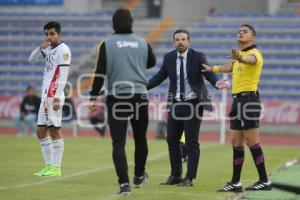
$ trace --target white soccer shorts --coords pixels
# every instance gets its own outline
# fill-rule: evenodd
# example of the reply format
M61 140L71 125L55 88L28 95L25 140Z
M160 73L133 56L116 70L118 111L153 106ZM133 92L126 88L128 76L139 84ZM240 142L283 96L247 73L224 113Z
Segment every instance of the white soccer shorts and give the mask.
M60 109L56 111L54 110L53 109L53 98L42 98L39 110L37 124L39 126L53 126L57 128L60 128L62 123L62 108L64 103L64 99L60 99Z

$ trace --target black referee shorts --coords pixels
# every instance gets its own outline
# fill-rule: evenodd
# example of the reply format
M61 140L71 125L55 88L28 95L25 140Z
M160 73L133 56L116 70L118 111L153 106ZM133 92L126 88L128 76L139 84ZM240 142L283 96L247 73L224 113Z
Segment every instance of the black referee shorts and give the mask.
M259 120L262 107L261 108L261 103L259 98L259 94L256 92L244 92L233 95L233 101L231 110L229 114L230 120L230 128L233 130L246 130L252 128L259 128Z

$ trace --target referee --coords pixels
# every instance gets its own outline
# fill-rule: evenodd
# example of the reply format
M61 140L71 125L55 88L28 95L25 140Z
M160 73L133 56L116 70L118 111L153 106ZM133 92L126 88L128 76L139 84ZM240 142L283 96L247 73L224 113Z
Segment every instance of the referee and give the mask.
M145 76L146 69L155 66L156 59L149 44L142 38L136 35L132 31L133 19L129 10L125 9L117 9L113 15L112 21L115 33L100 43L95 73L95 77L92 86L90 107L91 111L96 111L96 99L103 84L105 75L107 78L107 85L108 95L106 101L108 112L108 121L112 140L113 150L112 154L115 168L118 178L118 182L120 186L120 195L128 195L131 193L128 174L128 167L125 150L126 137L128 121L130 121L133 131L133 135L135 143L135 152L134 157L135 163L133 185L138 188L147 180L148 176L145 170L145 166L148 153L148 149L146 135L148 124L148 109L147 90L146 86L148 82Z
M256 32L252 26L248 24L245 24L240 26L237 36L237 41L241 50L231 49L232 61L231 63L220 66L209 67L208 65L203 65L205 69L202 72L228 73L232 73L232 92L233 102L230 114L230 127L232 131L233 163L233 172L231 181L227 183L223 189L217 190L221 192L242 192L243 188L240 181L240 177L244 160L244 143L246 143L250 149L251 153L259 175L259 180L251 186L246 188L246 190L272 190L272 184L268 178L266 173L264 155L259 140L259 120L261 109L261 105L258 91L257 90L263 65L263 58L261 53L255 44Z

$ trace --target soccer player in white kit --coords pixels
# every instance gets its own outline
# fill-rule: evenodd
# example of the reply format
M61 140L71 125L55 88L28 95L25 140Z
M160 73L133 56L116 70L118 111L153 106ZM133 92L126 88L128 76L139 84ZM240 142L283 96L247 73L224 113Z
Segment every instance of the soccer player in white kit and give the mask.
M44 27L45 40L32 52L29 58L29 62L36 62L42 60L46 62L44 71L42 88L41 101L38 115L37 126L37 135L40 142L43 156L45 163L45 167L40 171L34 174L38 176L61 176L61 170L60 168L63 155L64 146L64 142L61 130L62 114L62 108L65 99L64 88L67 80L68 72L71 60L71 53L69 47L61 41L61 28L59 22L52 21L47 23Z

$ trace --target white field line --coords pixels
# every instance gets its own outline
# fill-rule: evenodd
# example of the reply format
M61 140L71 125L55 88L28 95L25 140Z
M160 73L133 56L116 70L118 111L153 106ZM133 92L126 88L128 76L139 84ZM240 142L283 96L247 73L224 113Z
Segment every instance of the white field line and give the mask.
M11 189L14 189L28 187L32 186L45 184L48 183L57 182L71 178L75 177L89 174L110 169L114 169L114 165L107 165L109 166L105 166L92 169L84 171L77 172L72 174L57 178L53 178L39 181L31 183L26 183L20 184L13 186L4 186L0 187L0 191ZM164 152L157 154L148 158L147 161L153 161L158 160L162 157L168 154L168 153L169 152L165 151ZM205 146L200 149L208 149L216 146L214 145L210 146ZM133 160L127 163L130 166L134 164Z
M40 185L42 184L56 182L79 176L85 175L101 171L103 171L114 168L114 165L107 165L109 166L105 166L92 169L84 171L78 172L72 174L57 178L50 178L49 180L48 177L40 177L43 178L47 178L46 180L43 180L32 183L26 183L20 184L13 186L8 186L0 187L0 191L6 190L9 189L21 188L28 187L36 185ZM157 160L166 155L167 155L167 151L160 153L148 158L148 159L146 160L151 161ZM133 161L129 162L128 163L129 166L133 165Z

